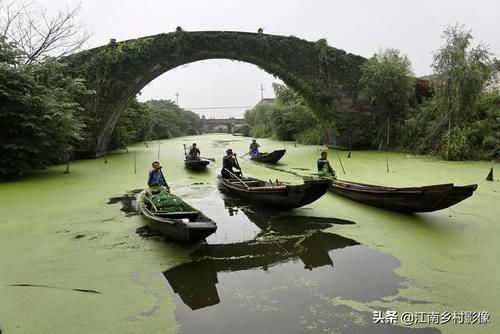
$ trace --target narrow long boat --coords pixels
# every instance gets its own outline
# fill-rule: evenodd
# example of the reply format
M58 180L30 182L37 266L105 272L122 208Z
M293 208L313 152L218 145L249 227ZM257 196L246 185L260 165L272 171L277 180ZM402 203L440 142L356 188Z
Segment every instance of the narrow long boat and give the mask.
M251 156L251 160L258 162L267 163L275 163L279 161L284 155L286 152L285 148L281 150L276 150L272 152L268 153L259 153L259 155L255 156Z
M232 178L228 179L218 176L220 182L227 190L244 198L263 205L281 208L297 208L311 203L315 201L325 194L331 184L330 180L323 179L317 180L307 180L301 185L286 185L279 182L274 183L253 178L248 177L242 178Z
M185 167L191 170L197 171L201 171L205 170L208 165L209 165L210 161L205 159L190 159L186 158L184 161Z
M216 231L217 227L215 222L197 210L192 207L177 196L170 194L176 201L175 211L172 211L167 208L160 208L155 206L145 191L140 194L139 203L139 208L142 214L147 220L150 227L170 239L179 242L196 242L204 239Z
M415 187L397 188L374 185L338 180L333 180L330 190L335 193L353 200L369 205L395 211L407 213L418 212L430 212L444 209L456 204L471 196L477 188L477 184L462 186L456 186L453 184L444 184Z

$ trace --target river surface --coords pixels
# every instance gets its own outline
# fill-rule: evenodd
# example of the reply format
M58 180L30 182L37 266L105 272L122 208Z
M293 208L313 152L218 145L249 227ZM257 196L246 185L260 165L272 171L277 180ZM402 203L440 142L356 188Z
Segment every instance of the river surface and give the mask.
M221 134L211 134L138 144L98 159L72 162L69 174L62 174L66 166L55 166L26 177L0 184L0 333L301 333L500 333L500 241L500 185L497 168L494 182L484 181L491 165L485 162L446 162L435 158L398 153L368 152L339 152L345 172L340 167L336 151L330 150L330 158L340 178L362 182L398 186L410 186L453 182L457 184L477 183L479 187L472 197L451 208L432 213L405 215L366 206L329 193L310 205L288 212L275 212L234 198L219 189L216 178L226 148L244 153L251 139ZM135 196L145 185L150 165L159 155L171 190L218 223L218 231L203 243L180 245L149 233L142 217L136 214ZM313 174L320 147L259 139L261 147L270 150L286 147L287 153L277 166L271 168L239 158L244 174L295 183ZM204 156L217 159L205 173L190 172L183 167L183 144L197 142Z

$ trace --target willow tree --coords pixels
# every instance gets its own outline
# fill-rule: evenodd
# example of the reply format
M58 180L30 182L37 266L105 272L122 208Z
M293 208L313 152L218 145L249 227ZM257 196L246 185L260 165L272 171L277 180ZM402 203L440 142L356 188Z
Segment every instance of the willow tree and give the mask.
M435 96L438 109L448 121L448 131L446 137L446 157L450 160L450 146L456 143L462 143L455 148L459 151L466 149L468 140L466 128L469 123L477 118L476 105L491 74L492 55L487 47L483 45L472 46L473 37L470 30L466 29L463 25L456 24L447 28L443 33L444 44L435 55L433 64Z
M410 97L414 94L415 82L410 61L405 55L400 54L399 50L390 48L381 51L365 62L362 68L362 72L361 83L366 90L371 99L375 111L374 116L376 123L385 125L384 128L387 129L387 145L389 142L389 129L391 125L403 121L405 117L409 104Z

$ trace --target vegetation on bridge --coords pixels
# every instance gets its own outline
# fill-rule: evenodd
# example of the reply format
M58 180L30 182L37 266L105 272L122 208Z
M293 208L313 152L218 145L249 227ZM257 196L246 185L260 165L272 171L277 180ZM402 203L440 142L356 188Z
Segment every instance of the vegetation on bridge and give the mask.
M66 60L71 64L72 76L83 76L90 87L96 94L84 100L85 117L90 120L88 124L89 129L86 141L89 147L93 146L101 150L106 146L106 136L112 132L114 121L138 92L155 77L177 66L204 59L225 58L251 63L278 77L300 94L314 113L331 122L340 116L340 111L356 108L360 85L361 65L366 59L329 46L325 40L310 42L294 37L238 32L217 31L203 32L185 32L180 29L175 32L121 42L111 42L105 46L75 54Z

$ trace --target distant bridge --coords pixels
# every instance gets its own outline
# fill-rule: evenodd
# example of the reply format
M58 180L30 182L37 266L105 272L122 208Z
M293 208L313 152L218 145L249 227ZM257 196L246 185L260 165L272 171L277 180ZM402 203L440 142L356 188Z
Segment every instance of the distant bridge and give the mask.
M245 124L245 120L236 118L219 119L213 118L207 118L202 120L204 127L204 132L223 132L232 133L244 124Z

